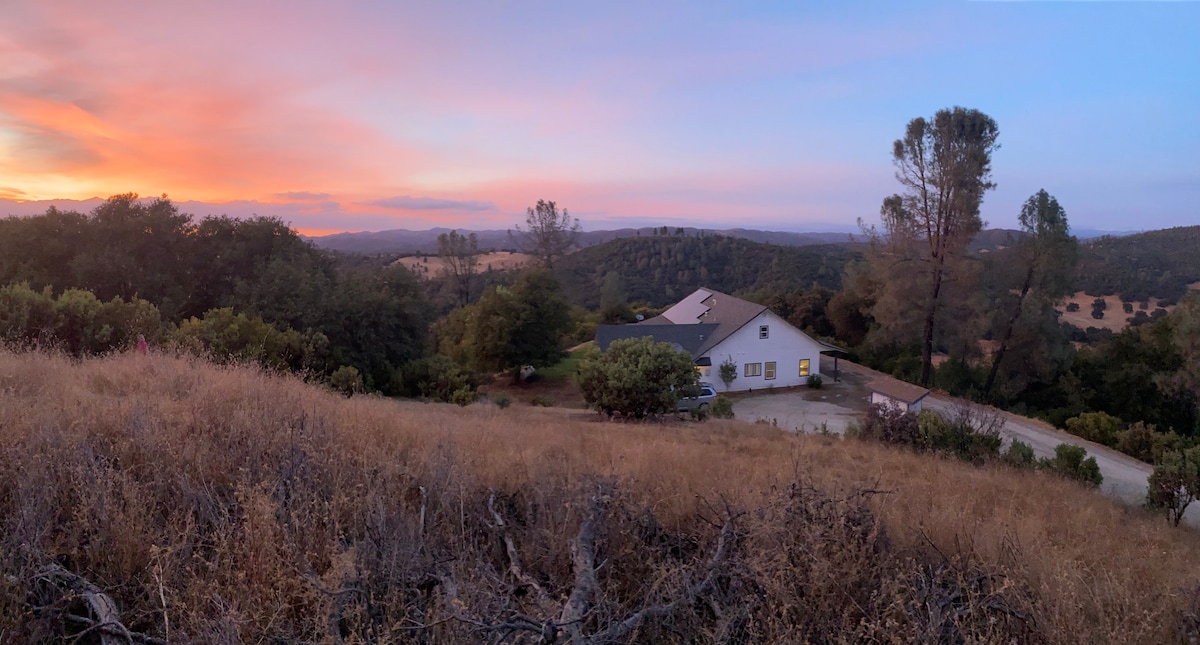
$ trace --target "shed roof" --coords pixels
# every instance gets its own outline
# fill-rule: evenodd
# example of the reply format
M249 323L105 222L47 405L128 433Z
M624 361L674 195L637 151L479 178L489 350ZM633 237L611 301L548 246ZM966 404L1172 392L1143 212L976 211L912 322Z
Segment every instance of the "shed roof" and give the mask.
M869 390L910 405L914 404L928 395L931 391L926 388L889 377L881 376L866 384Z

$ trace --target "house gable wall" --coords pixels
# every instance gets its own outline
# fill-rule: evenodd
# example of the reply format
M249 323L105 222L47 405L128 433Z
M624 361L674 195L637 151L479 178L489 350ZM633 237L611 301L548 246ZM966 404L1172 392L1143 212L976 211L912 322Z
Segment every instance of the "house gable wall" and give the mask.
M814 340L772 312L768 310L761 313L748 323L702 355L710 358L712 366L701 368L701 379L711 383L717 391L739 391L777 387L789 387L806 384L808 376L799 376L799 363L802 358L809 358L809 374L819 374L820 351L824 348ZM729 357L738 365L737 377L728 388L720 378L719 369L721 364ZM762 373L756 376L745 376L745 366L748 362L762 364ZM776 362L776 374L774 379L767 380L766 362ZM764 325L768 326L768 338L760 338L760 328Z

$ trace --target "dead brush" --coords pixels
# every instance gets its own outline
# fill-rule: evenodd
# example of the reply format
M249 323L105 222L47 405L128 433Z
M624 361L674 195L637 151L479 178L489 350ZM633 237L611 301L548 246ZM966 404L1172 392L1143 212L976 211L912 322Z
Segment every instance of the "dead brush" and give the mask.
M72 588L98 590L113 602L119 623L133 638L185 643L288 642L369 643L661 642L668 643L834 642L1176 642L1192 635L1200 539L1056 477L938 459L862 442L832 442L729 421L688 427L599 423L583 412L551 408L456 407L334 395L294 378L171 356L115 356L79 362L50 355L0 353L0 640L95 643L113 632Z

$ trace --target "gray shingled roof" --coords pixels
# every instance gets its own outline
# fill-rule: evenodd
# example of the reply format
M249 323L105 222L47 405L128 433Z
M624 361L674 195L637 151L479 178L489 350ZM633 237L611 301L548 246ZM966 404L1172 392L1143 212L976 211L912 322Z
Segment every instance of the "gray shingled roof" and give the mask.
M694 357L700 356L698 351L718 328L717 324L694 324L690 325L658 324L648 324L643 323L626 325L599 325L596 331L596 341L602 351L606 351L608 347L614 340L650 336L657 342L667 342L687 351Z
M708 289L700 289L670 308L662 315L631 325L602 325L597 328L597 341L603 352L611 341L620 338L651 336L660 341L676 343L688 351L694 358L704 354L762 313L767 307ZM705 292L708 296L698 302L703 306L696 307L695 296ZM694 323L684 322L694 319Z

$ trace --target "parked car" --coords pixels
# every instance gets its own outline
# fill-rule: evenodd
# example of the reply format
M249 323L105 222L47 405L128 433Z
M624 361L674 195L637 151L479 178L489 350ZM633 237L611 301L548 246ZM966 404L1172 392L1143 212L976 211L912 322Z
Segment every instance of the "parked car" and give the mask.
M710 407L710 405L715 399L717 394L713 386L708 383L700 382L701 391L698 397L686 397L679 400L678 407L678 411L688 411L697 410L705 413Z

